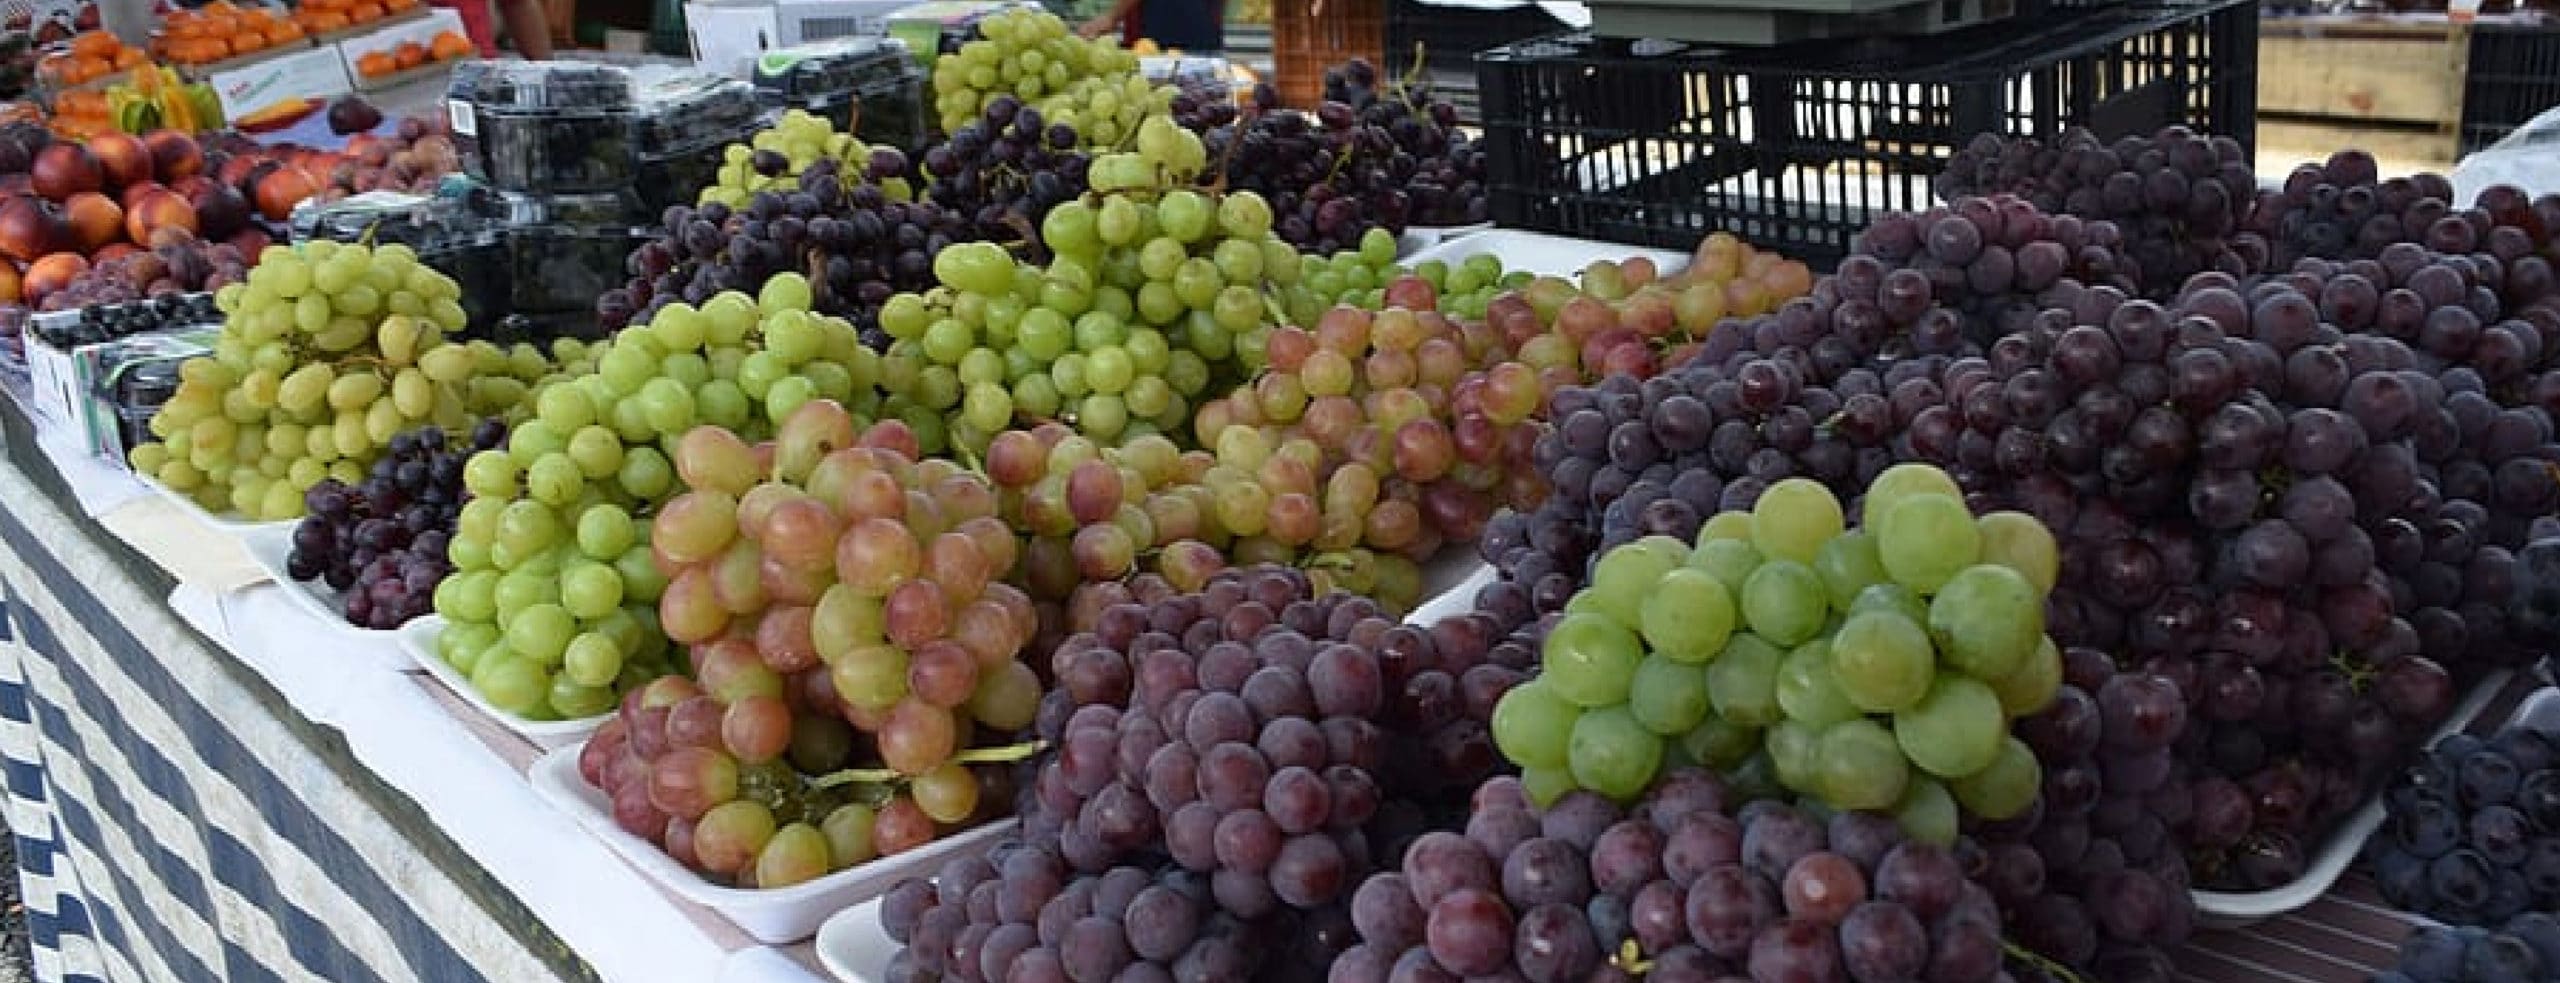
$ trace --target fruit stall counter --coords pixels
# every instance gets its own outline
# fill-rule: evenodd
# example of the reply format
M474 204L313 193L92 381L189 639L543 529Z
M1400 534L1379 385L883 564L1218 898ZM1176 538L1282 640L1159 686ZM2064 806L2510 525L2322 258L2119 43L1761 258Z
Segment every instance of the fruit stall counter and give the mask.
M820 980L811 955L761 947L714 914L667 898L584 829L534 797L522 777L537 749L479 719L420 673L391 671L347 633L289 604L236 546L119 471L81 455L70 436L28 414L22 378L0 402L0 605L0 746L39 979L170 980Z

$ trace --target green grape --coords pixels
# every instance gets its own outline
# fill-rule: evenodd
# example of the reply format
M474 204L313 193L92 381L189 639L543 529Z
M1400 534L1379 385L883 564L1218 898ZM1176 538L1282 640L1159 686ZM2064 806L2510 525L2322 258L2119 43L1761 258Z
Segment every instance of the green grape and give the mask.
M1636 720L1650 731L1666 738L1676 738L1696 728L1709 714L1711 701L1705 667L1674 661L1659 652L1645 657L1634 674L1627 706Z
M1928 618L1928 603L1910 589L1900 584L1888 582L1871 585L1860 591L1844 615L1851 616L1870 611L1885 611L1899 614L1916 625L1925 625Z
M1735 539L1750 543L1755 537L1755 518L1752 513L1735 511L1719 512L1703 523L1696 539L1699 546L1714 540Z
M2005 733L2007 720L1996 696L1984 683L1964 676L1940 675L1933 680L1930 691L1916 706L1894 713L1894 731L1907 757L1922 770L1941 778L1955 778L1969 775L1990 764Z
M1680 738L1679 744L1692 760L1704 766L1721 770L1731 770L1760 749L1760 732L1756 729L1734 724L1711 712L1698 725Z
M1906 794L1911 771L1892 733L1872 720L1852 717L1824 729L1815 748L1812 781L1814 793L1835 809L1878 810L1891 808Z
M1686 560L1688 551L1676 540L1666 537L1648 537L1612 550L1603 556L1593 568L1590 585L1585 591L1601 611L1625 628L1632 630L1641 625L1645 599L1665 575Z
M1642 654L1642 646L1634 633L1603 614L1569 614L1553 627L1542 647L1543 679L1560 696L1582 707L1603 707L1624 702Z
M2058 548L2052 535L2041 522L2026 514L2012 511L1986 513L1977 522L1981 545L1981 562L2009 567L2024 576L2040 595L2050 593L2059 577Z
M1845 525L1842 508L1826 487L1810 479L1790 478L1775 483L1762 493L1753 510L1753 544L1763 556L1811 563L1824 543L1841 534Z
M1960 819L1956 803L1943 784L1925 774L1912 774L1900 801L1895 804L1892 811L1905 836L1916 841L1944 846L1953 845L1959 832Z
M1889 580L1877 552L1874 538L1862 530L1844 532L1824 543L1813 558L1812 565L1823 581L1831 607L1836 611L1846 612L1861 591L1868 587Z
M1886 518L1903 499L1914 496L1933 495L1963 501L1963 493L1957 484L1943 471L1927 464L1905 463L1887 468L1871 481L1863 498L1862 512L1870 532L1880 532Z
M1576 784L1618 801L1629 801L1640 795L1651 781L1661 761L1662 740L1641 725L1626 706L1613 706L1585 712L1575 721L1568 745L1568 768Z
M624 653L612 639L601 633L591 631L582 633L573 638L564 653L562 677L580 686L601 687L610 685L621 672L624 664Z
M581 619L590 620L598 619L619 608L623 600L624 585L620 574L609 565L588 560L581 560L570 565L561 572L561 592L563 605L570 614Z
M1959 572L1978 563L1981 537L1974 520L1958 497L1922 494L1907 496L1893 503L1876 528L1880 562L1895 581L1923 595L1933 594Z
M1512 688L1497 702L1490 726L1497 746L1508 760L1526 767L1565 768L1567 741L1583 709L1554 692L1543 680L1532 680Z
M1820 577L1802 563L1786 560L1769 560L1752 572L1745 582L1740 595L1743 621L1751 630L1773 644L1792 647L1812 638L1822 628L1827 612L1827 599Z
M1524 767L1519 775L1522 785L1532 804L1542 808L1553 805L1558 799L1577 788L1575 780L1569 771L1562 767Z
M478 659L470 678L473 687L492 705L505 712L529 719L549 719L557 715L547 706L551 684L550 675L544 667L529 659L494 651L485 653Z
M1725 588L1729 597L1738 597L1751 574L1759 568L1764 558L1746 539L1719 538L1701 540L1688 562L1688 566L1709 573ZM1722 513L1729 516L1740 513Z
M1930 628L1943 653L1959 668L1985 680L2006 676L2032 650L2043 630L2044 595L2024 574L2010 566L1986 563L1965 568L1946 581L1930 605Z
M2041 637L2033 652L2011 673L1988 682L1998 698L2004 713L2013 719L2033 715L2051 705L2063 680L2064 669L2060 652L2050 637Z
M1953 779L1949 784L1956 801L1975 816L1995 821L2017 817L2033 804L2040 791L2042 769L2032 751L2016 737L2004 735L1992 762L1973 774Z
M1744 633L1734 635L1719 658L1707 666L1712 709L1721 718L1744 727L1767 727L1777 722L1782 716L1776 697L1777 679L1783 652L1755 635Z
M1904 614L1887 608L1852 613L1833 635L1828 646L1832 674L1842 695L1859 709L1869 712L1894 712L1914 706L1925 697L1935 674L1935 654L1926 631Z
M1787 717L1819 728L1859 717L1861 709L1846 698L1832 673L1829 645L1817 638L1792 650L1782 659L1776 689L1780 709Z
M1729 592L1713 575L1696 569L1682 568L1664 572L1642 600L1639 622L1644 639L1654 651L1678 662L1703 663L1720 654L1734 629L1737 614Z
M1800 793L1813 794L1821 729L1806 723L1789 719L1781 719L1764 731L1764 745L1779 782L1787 788Z

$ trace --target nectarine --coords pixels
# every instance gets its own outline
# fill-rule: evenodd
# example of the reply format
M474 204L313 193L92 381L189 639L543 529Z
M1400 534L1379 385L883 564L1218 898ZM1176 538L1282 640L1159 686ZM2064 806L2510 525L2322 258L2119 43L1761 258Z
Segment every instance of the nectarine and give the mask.
M85 147L71 143L53 143L39 153L30 172L34 191L57 202L84 191L98 191L104 186L105 174L100 161Z
M143 244L153 243L153 233L164 228L179 228L192 235L198 228L198 218L193 207L173 193L163 190L142 197L128 212L126 218L126 231L132 241Z
M76 253L60 252L44 256L30 264L25 274L22 289L26 303L40 305L45 297L67 286L81 273L89 269L88 260Z
M260 213L272 221L283 221L289 218L294 205L316 193L321 185L308 172L298 167L278 167L256 180L253 197Z
M49 203L29 198L14 198L0 204L0 254L22 262L31 262L65 245L70 237L67 226Z
M119 238L124 232L124 209L101 192L83 192L73 195L65 204L65 217L72 232L76 248L84 252L94 252Z
M171 129L154 130L141 141L148 148L154 169L160 180L173 183L202 172L205 161L201 148L191 136Z
M153 155L139 139L129 134L118 131L96 134L89 139L88 149L100 164L108 187L120 187L150 178L153 173Z

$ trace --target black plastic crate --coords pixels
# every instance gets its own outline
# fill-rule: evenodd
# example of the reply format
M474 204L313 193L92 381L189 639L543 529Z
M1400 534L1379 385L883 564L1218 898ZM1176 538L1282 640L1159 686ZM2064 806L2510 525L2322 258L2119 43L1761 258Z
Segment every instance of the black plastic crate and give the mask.
M2489 146L2547 110L2560 105L2560 27L2479 24L2472 29L2458 152L2465 155Z
M1925 208L1932 200L1930 182L1952 153L1982 131L2049 138L2081 125L2108 137L2147 132L2175 122L2254 145L2257 0L2220 0L2209 4L2075 8L1938 36L1741 49L1562 34L1487 51L1476 59L1493 218L1499 225L1682 250L1719 229L1822 266L1837 260L1874 212Z

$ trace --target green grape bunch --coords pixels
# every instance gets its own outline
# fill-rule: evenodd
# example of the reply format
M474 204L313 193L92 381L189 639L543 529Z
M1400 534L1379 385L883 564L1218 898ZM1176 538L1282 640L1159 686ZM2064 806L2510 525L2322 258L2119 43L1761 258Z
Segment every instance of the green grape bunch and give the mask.
M675 669L657 611L668 582L653 561L649 530L659 509L696 475L684 474L677 442L705 423L759 443L776 436L776 423L816 400L868 407L877 381L878 360L845 320L812 314L806 278L787 273L769 280L757 297L724 291L695 306L670 304L649 324L627 328L605 342L558 346L565 365L526 399L531 414L515 425L504 448L476 453L464 464L464 484L470 495L447 553L456 571L437 592L437 611L447 620L438 653L498 708L529 719L576 719L607 713L621 694Z
M304 493L327 477L355 485L397 434L430 423L460 431L479 416L499 414L520 401L527 381L547 372L547 362L528 345L508 352L481 341L463 345L446 339L467 324L456 282L420 262L406 245L375 247L320 241L266 250L245 281L217 290L216 303L225 318L210 355L185 362L177 391L148 423L153 439L128 455L132 467L212 511L266 522L296 519L305 513Z
M945 133L956 133L996 101L1009 95L1038 110L1047 122L1071 126L1088 147L1111 148L1138 131L1142 120L1169 113L1175 89L1150 83L1140 74L1138 58L1108 38L1081 39L1055 14L1031 9L1008 9L978 23L978 37L937 58L931 75L936 111Z
M1652 536L1606 553L1545 642L1540 677L1505 694L1492 719L1497 748L1523 767L1523 783L1543 802L1578 787L1630 801L1668 764L1693 762L1776 785L1834 808L1889 812L1917 839L1950 843L1963 814L1996 821L2023 813L2041 791L2042 768L2009 725L2050 705L2062 681L2061 653L2044 631L2043 606L2059 569L2056 542L2036 519L2014 511L1973 515L1944 471L1908 463L1886 470L1866 490L1864 525L1845 529L1842 506L1820 483L1795 478L1772 485L1750 512L1721 513L1702 528L1695 546Z
M746 208L758 192L787 193L804 190L803 176L815 169L834 175L840 188L847 188L865 175L873 151L851 132L838 132L829 119L793 107L776 118L773 124L754 133L746 142L727 145L714 183L700 190L697 204L719 203L737 211ZM893 200L907 200L913 194L904 177L892 177L881 182L883 192Z

